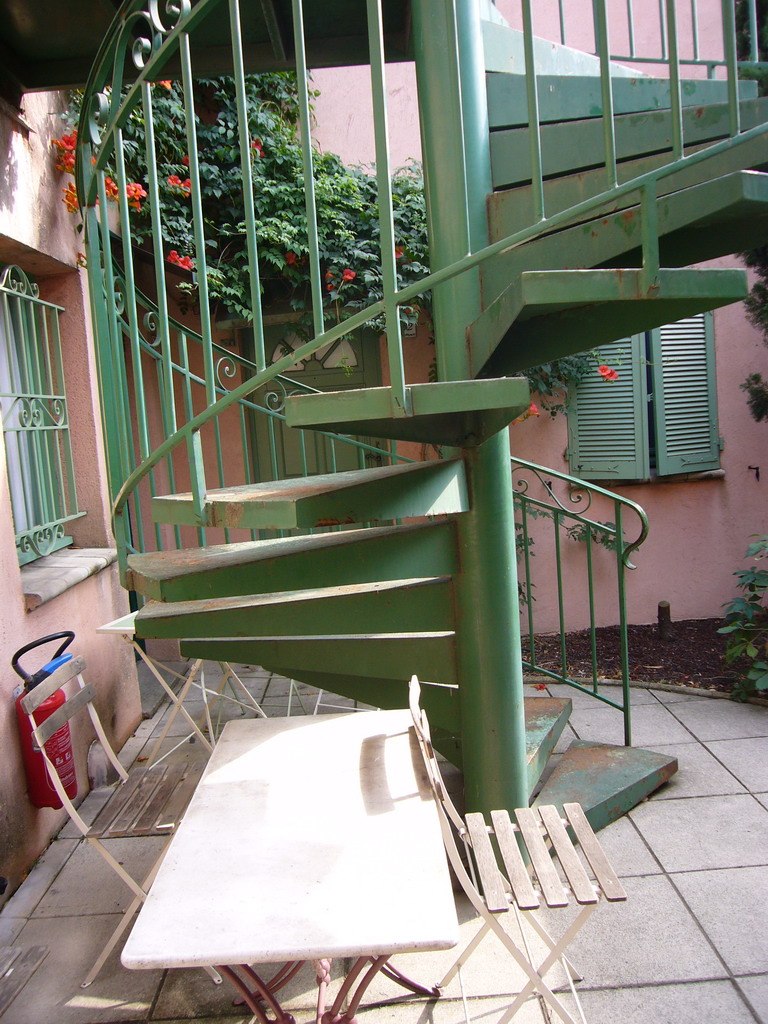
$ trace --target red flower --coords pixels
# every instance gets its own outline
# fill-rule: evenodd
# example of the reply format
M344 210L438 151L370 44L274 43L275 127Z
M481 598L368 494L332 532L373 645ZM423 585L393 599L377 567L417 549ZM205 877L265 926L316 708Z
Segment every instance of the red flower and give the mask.
M191 180L188 178L183 181L175 174L169 176L167 180L169 185L173 188L182 192L185 196L189 196L191 193Z
M178 264L180 260L177 250L174 249L169 251L167 258L168 262L175 264Z
M105 189L108 201L117 201L119 193L117 184L108 175L105 179Z
M546 684L538 683L540 684L534 684L534 688L538 690L545 690L546 688Z
M334 285L331 283L329 283L326 287L328 292L332 292L334 289Z
M404 255L404 246L397 246L395 249L395 255L397 260L403 259Z
M258 157L261 158L264 156L264 150L262 142L260 138L256 138L251 141L251 147Z
M618 380L619 376L617 371L604 364L598 365L597 371L606 381L613 381Z
M539 416L540 414L538 409L535 403L531 402L529 407L528 414L530 416Z
M190 271L194 269L194 263L190 256L184 256L178 259L178 265L184 269L190 270Z
M297 261L297 257L296 253L292 251L288 251L285 255L285 262L289 265L294 265Z
M350 282L356 278L356 272L348 268L345 268L342 274L342 283Z
M332 271L328 270L325 275L325 279L328 281L332 280L333 276L334 276Z
M181 162L184 166L188 167L189 165L189 155L184 155L186 156L182 157Z
M79 208L79 203L74 183L69 183L65 189L62 189L63 197L62 201L63 201L68 212L77 212Z
M165 87L169 92L172 88L172 80L163 80L156 83L156 84Z
M141 199L146 198L147 192L140 183L129 183L126 187L126 192L129 207L134 208L137 212L141 210Z

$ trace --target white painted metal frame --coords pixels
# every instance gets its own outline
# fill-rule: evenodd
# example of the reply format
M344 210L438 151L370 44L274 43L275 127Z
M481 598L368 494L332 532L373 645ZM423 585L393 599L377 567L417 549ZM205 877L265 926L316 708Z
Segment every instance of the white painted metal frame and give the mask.
M584 890L573 893L581 906L576 916L557 940L551 936L534 914L540 903L538 893L530 885L536 874L519 859L519 866L509 862L502 846L502 854L510 883L498 869L487 835L495 830L497 837L505 826L513 843L525 829L511 822L506 812L491 811L494 829L487 828L482 815L469 815L463 820L446 790L431 743L428 720L419 705L420 687L418 677L411 678L409 698L411 713L439 815L445 849L452 867L464 891L482 920L480 929L464 948L438 984L443 989L459 973L488 933L493 933L528 977L528 981L499 1019L498 1024L508 1024L532 993L537 993L565 1024L577 1024L577 1020L546 983L545 976L558 961L562 966L576 1004L579 1021L586 1024L584 1013L573 982L581 979L564 952L596 908L602 895L614 901L626 900L626 895L594 839L594 844L605 861L605 890L588 880ZM481 837L492 862L491 871L504 886L496 898L496 905L491 907L487 888L482 895L475 868L482 874L484 852L476 844ZM545 892L545 902L550 906L568 906L567 890L551 864L534 864L539 882L548 868L556 891L559 885L562 897ZM550 950L541 962L535 966L527 941L523 923L530 926ZM499 922L499 913L515 910L524 948L520 948ZM579 832L593 834L579 805L569 805L569 820L562 822L565 845L571 844L563 828L578 822ZM561 819L554 808L543 808L541 812L550 835ZM526 808L515 812L519 822L538 828L533 812ZM455 837L459 836L466 848L467 870ZM598 875L592 857L588 854L589 864ZM534 855L535 851L529 843L528 852ZM570 881L571 871L566 869Z
M165 665L161 667L175 679L183 682L177 694L161 674L159 662L148 655L135 639L135 612L103 625L96 630L100 633L117 633L132 647L164 690L172 704L172 709L148 757L148 764L158 764L194 736L198 737L210 753L213 748L211 740L215 740L216 732L211 715L211 706L208 699L211 695L214 705L225 699L236 704L246 711L255 711L258 717L266 717L265 713L229 663L220 662L221 675L215 688L206 687L204 663L202 659L195 660L184 675ZM207 735L184 707L184 703L193 687L199 690L203 700ZM191 730L169 750L159 756L159 751L179 713L187 720ZM231 696L224 691L228 685L231 692Z
M64 664L22 698L22 708L28 717L35 743L42 753L50 781L70 818L80 833L96 850L134 894L134 899L124 912L118 924L80 987L88 987L94 980L140 906L144 902L167 849L167 843L148 874L141 883L137 882L99 839L90 833L90 828L73 804L45 747L46 742L81 710L86 707L95 732L110 762L124 785L130 778L111 745L93 703L95 692L93 686L85 683L82 673L85 669L85 661L81 656ZM69 683L72 679L76 679L78 689L57 710L40 724L35 721L34 713L49 696ZM216 971L208 970L215 983L221 983L221 978Z

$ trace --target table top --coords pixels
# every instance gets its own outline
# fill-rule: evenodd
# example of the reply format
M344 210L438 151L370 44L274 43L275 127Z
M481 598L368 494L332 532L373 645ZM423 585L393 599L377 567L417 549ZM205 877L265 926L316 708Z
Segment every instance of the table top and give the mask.
M438 821L408 710L274 719L234 720L225 727L122 953L122 963L131 969L270 962L449 948L459 941L456 911Z

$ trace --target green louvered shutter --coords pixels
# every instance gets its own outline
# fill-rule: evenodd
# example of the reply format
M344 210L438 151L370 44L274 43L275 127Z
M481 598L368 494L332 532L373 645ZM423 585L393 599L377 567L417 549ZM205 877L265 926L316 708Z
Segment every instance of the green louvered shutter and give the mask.
M712 313L703 313L660 328L651 332L650 348L656 440L656 471L660 475L696 472L719 468L719 444L716 400Z
M569 455L571 472L578 476L598 480L623 479L646 479L650 472L648 450L648 408L644 335L637 335L598 348L598 363L604 363L617 370L620 378L615 382L606 381L595 372L579 383L571 397L568 411Z

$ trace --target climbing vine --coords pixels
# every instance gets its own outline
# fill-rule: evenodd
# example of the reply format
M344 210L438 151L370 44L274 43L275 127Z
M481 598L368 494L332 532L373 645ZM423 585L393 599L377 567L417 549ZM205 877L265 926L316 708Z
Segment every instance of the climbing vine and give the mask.
M177 289L183 301L193 309L199 297L192 214L192 189L199 187L206 244L207 285L210 297L229 316L251 320L250 280L235 88L231 77L199 79L194 86L195 126L200 167L199 186L191 180L182 85L172 81L157 82L152 91L156 173L160 191L162 241L166 260L177 268ZM297 329L311 330L311 288L297 81L293 73L263 73L246 77L245 85L262 301L272 311L286 310L305 314ZM313 156L324 318L330 326L383 297L376 179L366 168L346 166L337 155L315 150ZM429 250L422 173L417 163L396 170L392 182L398 287L422 280L429 272ZM153 228L147 196L146 132L142 110L137 106L122 126L133 244L142 248L151 245ZM526 374L544 409L553 414L564 408L568 389L596 366L593 353L582 353L527 370ZM67 174L74 173L75 129L54 142L58 169ZM429 321L431 296L427 292L399 311L404 326ZM72 182L63 191L67 209L78 210L79 202ZM107 199L119 198L113 168L106 178ZM72 124L79 114L80 95L75 93L69 114ZM369 325L375 329L384 327L380 318Z

